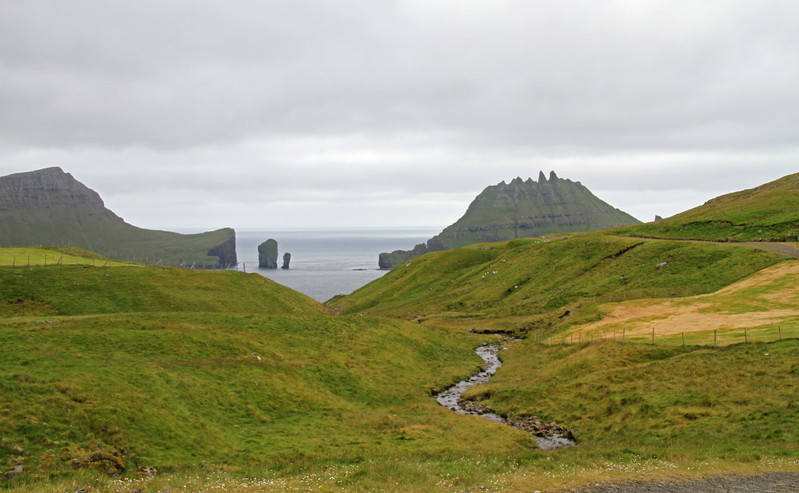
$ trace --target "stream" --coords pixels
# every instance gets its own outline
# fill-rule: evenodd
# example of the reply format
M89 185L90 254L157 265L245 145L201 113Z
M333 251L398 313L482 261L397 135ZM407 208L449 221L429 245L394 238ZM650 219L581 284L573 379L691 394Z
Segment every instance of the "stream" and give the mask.
M500 348L507 349L504 345L494 344L479 347L474 351L485 361L484 370L474 373L468 380L463 380L439 393L435 397L438 403L459 414L475 415L530 432L535 435L539 448L543 450L550 450L575 445L576 443L571 432L555 423L544 423L534 417L523 419L506 419L475 401L462 401L462 395L465 391L473 386L486 383L503 364L498 356Z

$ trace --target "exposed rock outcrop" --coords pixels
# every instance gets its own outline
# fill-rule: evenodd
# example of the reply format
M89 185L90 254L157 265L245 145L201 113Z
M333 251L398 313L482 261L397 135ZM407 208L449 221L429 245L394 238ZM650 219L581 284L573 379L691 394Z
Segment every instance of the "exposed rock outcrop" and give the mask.
M0 246L52 246L56 247L75 246L87 249L111 258L163 265L193 265L211 267L225 267L236 264L235 231L229 227L210 232L186 235L172 232L143 229L131 225L105 207L100 195L56 166L36 171L13 174L0 178Z
M216 257L218 258L217 266L224 268L229 268L234 266L237 264L236 243L235 231L233 229L229 229L230 235L227 240L208 250L207 256Z
M269 239L258 246L259 262L259 268L273 269L277 269L278 249L278 244L276 240L272 239Z
M291 258L291 254L287 251L283 256L283 264L281 268L283 269L287 269L291 268L289 266Z
M475 243L503 241L523 237L531 237L554 233L570 233L623 225L636 224L640 222L628 214L607 204L595 196L581 183L559 178L553 170L548 178L540 171L537 183L531 179L525 181L518 177L508 183L503 182L486 188L471 203L463 217L423 244L416 245L413 250L399 250L389 253L380 253L378 266L382 269L390 269L414 257L429 252L456 248Z

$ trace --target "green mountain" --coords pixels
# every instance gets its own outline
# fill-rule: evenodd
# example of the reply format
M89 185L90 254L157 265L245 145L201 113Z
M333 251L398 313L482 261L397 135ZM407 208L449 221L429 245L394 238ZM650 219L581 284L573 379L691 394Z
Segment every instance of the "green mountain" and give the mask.
M551 234L581 232L615 226L636 224L640 222L628 214L607 204L595 196L582 183L560 178L552 171L548 180L541 172L537 183L531 179L524 181L519 177L508 183L503 182L486 188L472 201L463 217L424 244L420 244L410 251L399 250L389 253L381 253L379 257L379 268L390 269L409 259L428 252L452 249L476 243L500 241Z
M172 232L142 229L128 224L106 207L98 194L57 167L0 177L0 246L52 246L56 247L75 246L87 249L112 258L164 265L199 265L224 267L236 264L235 231L229 228L198 234L180 234Z

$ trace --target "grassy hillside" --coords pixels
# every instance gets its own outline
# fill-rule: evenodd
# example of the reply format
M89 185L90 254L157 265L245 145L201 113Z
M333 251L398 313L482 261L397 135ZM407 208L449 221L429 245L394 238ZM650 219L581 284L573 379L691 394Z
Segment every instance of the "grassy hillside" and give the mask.
M107 267L130 266L133 264L111 260L93 252L76 247L66 248L52 248L18 247L16 248L0 248L0 267L60 266L89 265Z
M614 300L659 297L683 296L712 292L765 267L783 260L783 256L746 246L630 238L591 233L554 241L531 239L480 245L426 255L404 263L380 279L343 298L333 300L330 305L344 313L364 313L459 325L463 327L547 331L598 318L597 304Z
M799 236L799 172L754 188L717 197L698 207L664 220L635 227L619 230L631 234L663 238L696 239L718 241L796 241Z
M711 294L674 298L659 298L606 303L598 306L602 319L576 326L555 338L552 342L570 342L614 338L621 342L622 334L627 342L640 341L651 343L653 334L657 344L688 344L723 345L756 341L774 341L780 338L799 337L799 261L787 261L767 268Z
M736 462L755 464L768 457L775 461L792 458L795 469L799 464L799 428L793 425L799 418L799 402L795 390L799 382L799 340L781 342L741 344L718 349L674 346L670 347L612 343L543 347L528 340L510 346L502 370L487 384L469 391L469 396L484 399L486 404L499 411L519 415L539 415L547 420L556 419L572 428L581 445L571 453L584 459L646 457L665 461L682 469L688 465L712 464L720 470Z
M777 253L741 244L645 238L637 230L574 234L564 239L520 239L438 252L408 260L380 279L330 303L330 309L257 275L137 266L98 267L92 254L77 252L79 265L0 267L0 462L10 474L0 485L10 491L151 491L378 490L549 491L605 481L780 470L799 471L799 436L794 425L799 417L799 341L789 340L709 347L609 342L547 346L535 340L609 322L610 317L660 307L659 313L626 318L624 328L669 322L662 309L692 310L698 319L748 316L751 324L779 313L783 322L799 320L796 261ZM554 420L574 430L578 446L552 452L538 451L530 434L477 417L456 415L436 404L430 393L473 373L480 362L472 348L500 336L484 334L495 330L529 336L499 352L505 364L489 383L466 393L500 413ZM733 207L719 217L755 217L742 231L790 216L791 199L782 198L768 215ZM12 257L32 252L0 250L0 265ZM142 467L157 467L159 475L149 476Z
M531 436L478 419L462 420L429 398L429 388L445 384L474 367L476 356L469 350L477 342L448 337L447 332L424 329L415 324L346 317L163 313L54 318L44 325L38 317L0 321L0 342L7 350L0 353L0 391L4 397L0 418L0 462L22 463L29 472L19 480L69 474L74 468L131 473L143 465L166 471L205 466L249 473L378 460L383 468L398 457L407 462L436 458L443 462L454 456L524 455L535 446ZM484 444L485 434L490 431L493 440Z
M84 266L35 267L20 269L0 268L0 316L43 315L79 315L109 313L154 312L221 312L244 313L325 313L325 308L307 296L295 292L257 274L245 274L233 271L196 271L184 269L135 265L110 268Z
M409 322L328 315L323 305L257 275L138 266L123 267L51 266L0 269L0 462L10 471L21 465L23 473L0 481L0 486L21 491L51 491L56 483L72 491L100 481L100 490L114 490L105 473L133 480L147 476L135 471L142 467L156 467L164 487L186 480L184 471L207 478L223 470L240 480L243 475L291 477L343 467L362 471L346 481L369 488L402 480L420 491L434 487L440 475L451 475L489 458L496 468L508 458L529 458L536 445L531 435L478 418L463 419L438 405L429 393L473 372L480 360L471 350L485 338L453 335L449 330L425 328ZM467 472L464 481L474 481L475 472Z

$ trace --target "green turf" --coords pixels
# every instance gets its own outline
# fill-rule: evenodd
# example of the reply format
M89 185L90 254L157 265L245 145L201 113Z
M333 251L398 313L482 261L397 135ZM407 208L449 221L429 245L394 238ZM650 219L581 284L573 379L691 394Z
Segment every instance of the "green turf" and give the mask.
M799 453L799 429L793 425L799 417L799 402L795 390L799 382L799 339L778 342L741 344L720 348L666 346L641 344L604 343L545 347L526 341L510 347L502 371L488 384L470 391L470 397L484 398L486 403L499 411L519 415L534 414L546 419L556 419L573 429L581 444L577 456L622 458L626 455L663 458L678 462L698 463L720 459L735 461L757 461L766 456L796 458Z
M799 172L752 189L736 192L713 199L703 205L676 215L665 220L632 227L624 227L617 230L630 234L664 238L697 239L716 241L796 241L799 236Z
M463 326L482 326L526 332L537 331L550 335L570 325L599 318L597 306L608 301L684 296L713 292L767 266L784 260L785 256L737 245L628 238L596 233L587 233L560 240L546 242L538 239L518 240L502 243L475 245L460 249L430 254L409 261L379 279L343 298L331 300L331 306L345 313L366 313L405 318L419 318L435 323L460 320ZM664 261L665 268L657 268Z

